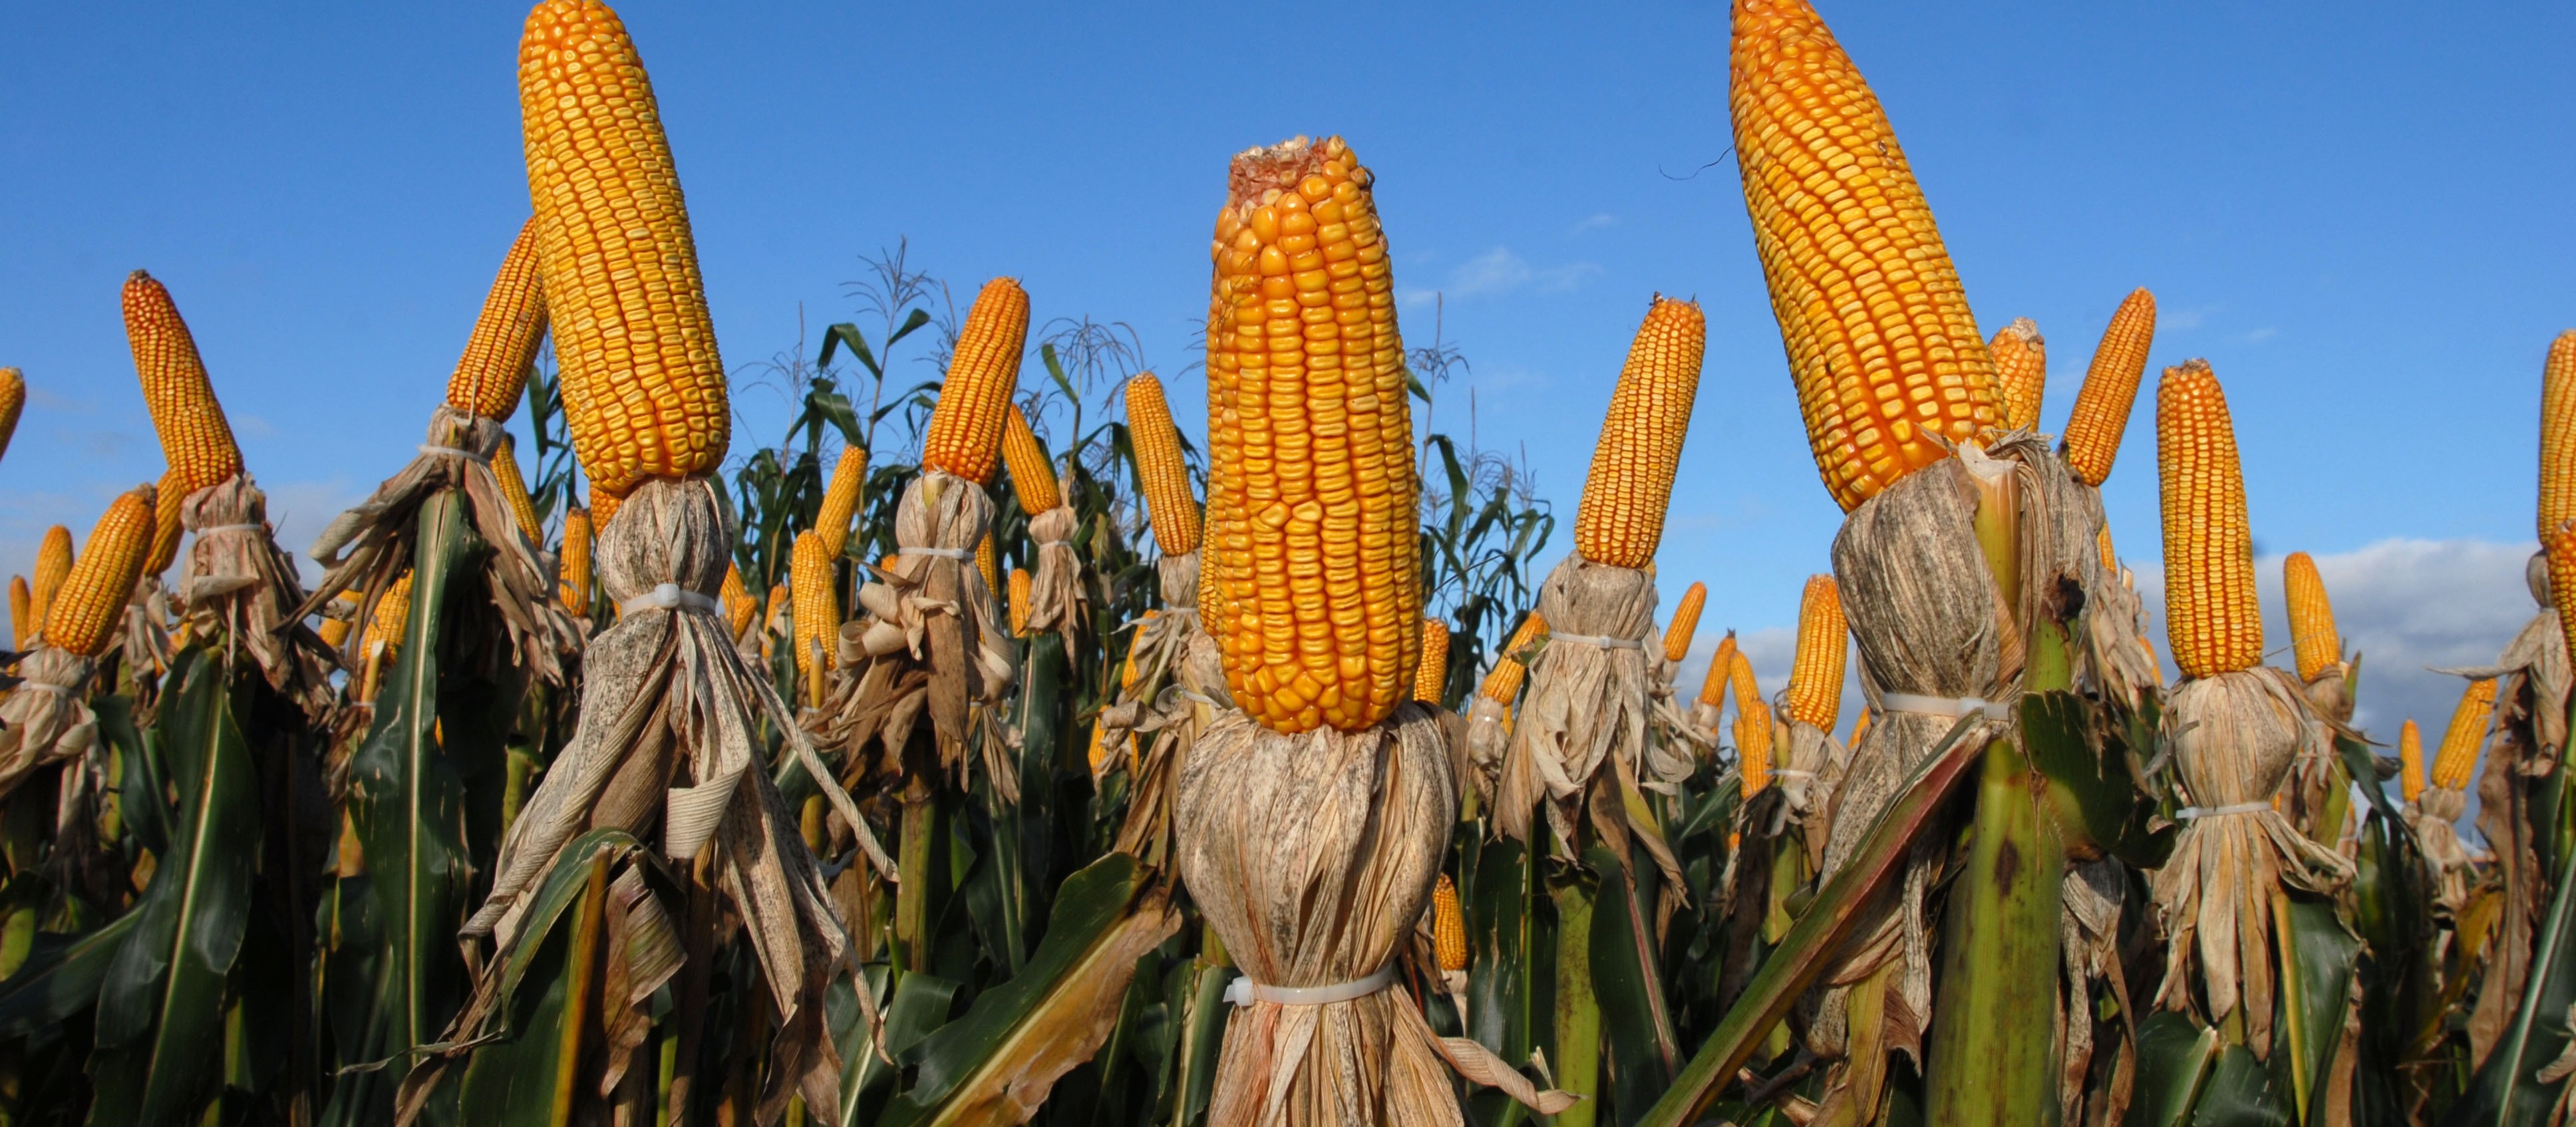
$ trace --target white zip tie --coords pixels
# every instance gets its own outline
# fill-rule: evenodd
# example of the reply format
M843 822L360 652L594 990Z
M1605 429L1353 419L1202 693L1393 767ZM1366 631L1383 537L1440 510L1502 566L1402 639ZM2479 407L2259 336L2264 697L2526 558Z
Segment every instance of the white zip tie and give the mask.
M43 683L31 680L23 680L14 688L47 693L68 697L73 695L73 690L68 687Z
M1395 967L1391 963L1371 975L1357 980L1314 987L1297 988L1272 986L1259 983L1247 976L1238 977L1229 984L1224 995L1225 1001L1239 1007L1265 1002L1282 1005L1315 1006L1348 1001L1369 996L1386 989L1396 981Z
M721 612L720 604L712 597L683 589L675 583L663 583L642 594L619 603L619 612L629 614L656 609L669 611L683 609L694 610L713 615Z
M235 532L264 532L266 528L265 524L251 523L238 523L206 527L195 531L200 537L216 533Z
M927 547L898 547L896 554L906 556L922 556L963 560L972 560L976 554L970 549L962 549Z
M1561 641L1591 645L1598 648L1643 650L1643 642L1638 640L1555 632L1551 632L1546 636L1550 642Z
M1768 773L1775 778L1816 778L1818 773L1809 770L1786 768L1771 768Z
M1035 546L1041 549L1052 546L1071 546L1073 542L1069 539L1036 540Z
M424 444L416 448L423 455L454 457L482 464L489 465L491 459L489 455L482 455L459 448Z
M2009 719L2010 707L2008 703L1990 701L1975 697L1940 697L1925 695L1882 692L1879 699L1881 710L1953 718L1982 714L1988 719L2000 721Z
M2274 810L2269 801L2254 801L2207 808L2195 806L2183 808L2175 812L2177 818L2186 820L2250 814Z

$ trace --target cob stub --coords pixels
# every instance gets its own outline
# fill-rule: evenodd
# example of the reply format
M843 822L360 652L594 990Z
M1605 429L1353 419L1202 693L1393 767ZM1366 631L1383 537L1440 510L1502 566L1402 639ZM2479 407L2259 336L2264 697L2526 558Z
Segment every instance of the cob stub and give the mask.
M2037 429L2044 397L2046 370L2045 341L2030 318L2018 318L1996 333L1988 345L1995 368L1998 397L2003 415L2003 426L2008 430Z
M1324 726L1355 732L1378 724L1409 696L1421 638L1416 496L1407 387L1388 258L1373 199L1372 177L1341 138L1296 139L1236 155L1214 235L1208 362L1211 468L1202 589L1210 633L1221 645L1231 695L1245 713L1273 731L1292 734Z
M1044 446L1018 405L1007 406L1001 444L1003 460L1009 472L1014 492L1025 514L1032 516L1053 510L1061 504L1059 485Z
M1652 561L1663 530L1679 456L1693 409L1704 353L1706 319L1695 303L1657 297L1653 299L1613 393L1578 508L1575 532L1576 551L1592 562L1642 570Z
M850 446L844 448L836 460L832 474L819 507L815 528L827 553L836 558L844 554L868 472L868 452L864 447Z
M2099 488L2112 470L2143 375L2156 324L2156 305L2152 294L2142 287L2130 293L2115 312L2091 360L2064 432L2063 457L2073 475L2085 484Z
M619 498L649 477L681 478L711 472L720 466L730 439L726 379L709 316L687 211L648 76L619 16L597 0L547 0L529 12L520 46L519 83L526 159L545 306L551 325L565 411L582 468L597 490Z
M1129 430L1157 545L1165 556L1180 556L1199 549L1201 536L1201 510L1192 490L1179 433L1173 421L1161 382L1152 372L1142 372L1128 381L1125 391Z
M215 394L193 337L164 285L139 269L129 276L123 290L123 316L139 379L171 475L160 484L164 491L175 489L180 498L241 473L243 463L231 429Z
M2548 537L2576 515L2576 330L2568 330L2553 340L2546 358L2542 393L2538 501L2538 535Z
M26 388L21 370L15 367L0 367L0 457L4 457L22 413L26 397Z
M146 484L120 495L105 511L46 610L42 634L45 644L82 657L96 656L114 636L139 577L154 534L155 486Z
M2188 677L2201 678L2253 667L2262 660L2263 629L2256 596L2250 525L2234 433L2222 390L2207 361L2195 359L2165 371L2158 392L2157 428L2165 564L2167 631L2175 662Z
M516 410L530 368L548 325L537 252L537 225L534 216L525 222L506 253L449 384L446 402L451 409L505 422Z
M2317 567L2307 552L2292 552L2284 561L2284 586L2297 670L2302 681L2312 681L2341 661L2341 645L2330 602Z
M1746 203L1813 453L1827 489L1847 511L1903 476L1945 457L1942 440L1963 441L2000 422L1992 361L1917 181L1874 93L1806 0L1735 0L1728 99Z
M1419 702L1436 705L1442 701L1447 677L1447 662L1452 633L1446 623L1437 617L1425 617L1423 621L1421 650L1416 673L1413 699Z
M1678 663L1686 657L1707 598L1707 588L1704 582L1695 581L1684 593L1677 605L1663 637L1663 656L1667 662Z
M1843 694L1848 630L1834 577L1821 574L1809 577L1802 594L1797 641L1786 706L1788 717L1829 733L1838 721L1840 700Z
M72 535L66 526L54 525L47 529L40 541L34 567L30 608L31 622L42 622L71 571L75 555Z
M2483 678L2468 683L2455 709L2438 750L2430 775L2432 786L2452 790L2464 789L2486 736L2494 711L2498 683L2492 678Z
M1016 388L1030 315L1028 296L1015 280L1007 277L990 280L976 298L955 344L923 442L923 465L982 485L992 479L1012 394Z

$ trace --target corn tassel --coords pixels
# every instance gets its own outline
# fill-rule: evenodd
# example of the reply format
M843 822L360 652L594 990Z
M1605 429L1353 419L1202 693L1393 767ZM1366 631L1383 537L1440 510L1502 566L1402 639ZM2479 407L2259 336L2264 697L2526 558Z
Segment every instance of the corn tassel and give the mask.
M81 657L95 657L114 637L139 577L154 535L155 486L144 485L120 495L106 510L47 608L42 634L45 644Z
M2464 691L2446 730L2430 775L2432 786L2456 790L2464 788L2486 738L2494 710L2497 688L2496 679L2488 678L2470 682Z
M30 608L30 623L41 623L71 570L75 556L72 535L66 526L55 525L48 528L40 541L35 563Z
M547 328L547 311L542 291L536 219L532 216L523 226L506 253L446 391L448 407L497 421L507 421L514 413Z
M1157 545L1165 556L1183 555L1199 549L1201 537L1201 510L1192 490L1179 433L1174 425L1161 383L1150 371L1131 378L1125 390L1129 432Z
M2045 389L2046 369L2045 341L2030 318L2017 318L1995 334L1988 346L1995 366L1998 397L2006 430L2037 430Z
M987 283L975 301L956 342L924 440L922 466L986 485L993 475L1011 396L1016 389L1029 318L1029 297L1013 278L997 278Z
M1683 594L1666 629L1663 641L1663 655L1667 662L1678 663L1686 658L1707 598L1706 583L1695 581Z
M1704 354L1706 319L1696 304L1656 296L1641 326L1611 399L1578 508L1575 532L1575 548L1587 561L1642 570L1653 560L1667 515L1674 476L1692 412Z
M2152 293L2142 288L2133 291L2115 312L2091 360L2064 432L2063 457L2073 475L2085 484L2099 488L2112 470L2143 375L2156 324L2156 307Z
M140 269L129 276L123 290L123 317L142 389L168 466L176 481L164 480L162 489L176 488L181 498L241 473L243 465L232 431L211 386L205 366L191 334L165 286Z
M1788 717L1829 733L1836 726L1843 692L1848 630L1834 577L1820 574L1809 577L1802 595L1798 635L1786 706Z
M2159 388L2157 421L2169 641L2177 664L2188 677L2200 678L2253 667L2262 660L2263 628L2256 596L2250 528L2234 433L2221 387L2206 361L2193 360L2166 370Z
M2341 645L2328 596L2313 559L2305 552L2292 552L2284 561L2284 583L2297 670L2303 681L2312 681L2341 661Z
M1062 502L1059 484L1044 446L1018 406L1008 405L1001 443L1001 453L1023 512L1032 516L1058 508Z
M2568 330L2553 340L2544 366L2539 457L2538 534L2545 539L2576 516L2576 330Z
M1437 706L1445 696L1448 652L1452 633L1444 621L1435 617L1424 617L1422 627L1421 653L1416 673L1413 700Z

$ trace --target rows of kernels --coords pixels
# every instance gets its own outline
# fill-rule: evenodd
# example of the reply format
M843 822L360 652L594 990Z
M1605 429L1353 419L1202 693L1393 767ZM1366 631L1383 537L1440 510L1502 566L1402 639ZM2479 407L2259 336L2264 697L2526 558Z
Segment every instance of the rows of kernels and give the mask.
M2252 667L2261 661L2263 630L2256 595L2250 526L2236 443L2223 392L2208 363L2196 359L2165 371L2158 392L2157 428L2169 643L2176 663L2187 676L2198 678Z
M2314 560L2304 551L2291 553L2284 561L2284 586L2297 672L2303 681L2311 681L2340 661L2341 647L2331 605Z
M991 482L1011 397L1016 388L1030 314L1028 296L1014 279L996 277L982 288L961 328L923 442L923 466L982 484Z
M1679 662L1686 657L1706 601L1707 589L1705 583L1695 581L1685 592L1679 601L1667 626L1663 640L1663 655L1668 662Z
M490 465L505 501L521 531L532 544L542 544L542 530L523 476L515 460L512 440L505 436L492 455Z
M74 561L73 537L66 526L55 525L48 528L41 539L35 562L30 606L31 622L41 622L44 618L70 572Z
M2154 295L2142 288L2133 291L2116 310L2093 356L2066 425L2063 442L2064 458L2072 473L2083 483L2099 488L2111 472L2140 386L2157 322Z
M2434 786L2450 789L2464 788L2485 739L2493 714L2497 690L2497 680L2489 678L2469 682L2450 721L2436 755L2430 778Z
M1148 371L1131 378L1125 391L1129 433L1156 542L1163 555L1183 555L1198 549L1201 538L1201 510L1192 490L1179 434L1171 416L1162 384Z
M122 291L123 318L140 383L165 459L181 498L241 473L243 462L228 421L215 395L199 351L167 288L139 269L130 275Z
M1530 611L1507 641L1494 665L1481 683L1478 691L1481 696L1509 705L1518 696L1528 669L1520 657L1546 633L1546 623L1536 611Z
M1636 335L1607 410L1578 509L1575 531L1575 548L1587 561L1642 570L1652 561L1663 530L1680 453L1692 413L1705 347L1705 318L1695 303L1656 297Z
M1002 458L1009 471L1014 491L1024 512L1032 516L1054 509L1062 503L1057 479L1045 449L1017 404L1007 408L1001 447Z
M1997 332L1988 345L1995 369L1998 398L2003 415L2003 426L2008 430L2035 430L2038 425L2045 388L2046 372L2045 342L2034 321L2019 317Z
M575 615L588 615L591 606L592 558L594 523L592 512L576 506L568 511L565 518L559 564L564 604Z
M1789 717L1829 733L1837 723L1843 690L1847 643L1847 627L1837 585L1831 575L1810 575L1802 594L1798 633L1786 708Z
M96 656L115 635L137 581L154 534L154 487L146 485L119 495L104 513L46 609L42 633L46 644L80 656Z
M1423 636L1416 674L1413 700L1436 705L1442 701L1446 684L1448 651L1452 634L1444 621L1435 617L1425 617L1422 628Z
M2539 448L2538 535L2547 537L2576 515L2576 330L2568 330L2554 339L2545 359Z
M514 413L536 352L546 333L547 317L537 256L536 222L533 216L522 227L504 257L446 391L449 407L502 422Z

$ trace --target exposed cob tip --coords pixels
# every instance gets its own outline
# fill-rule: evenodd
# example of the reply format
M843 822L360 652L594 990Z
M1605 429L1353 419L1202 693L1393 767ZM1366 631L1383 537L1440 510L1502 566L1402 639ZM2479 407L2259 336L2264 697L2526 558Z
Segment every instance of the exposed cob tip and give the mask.
M2415 804L2428 782L2423 758L2420 731L2415 721L2411 717L2403 722L2399 738L2400 782L2401 796L2407 804Z
M0 367L0 457L4 457L22 413L26 396L26 390L22 371L15 367Z
M1199 549L1201 534L1201 509L1192 491L1181 442L1159 379L1149 371L1131 378L1124 389L1129 431L1157 546L1165 556L1183 555Z
M2062 447L2063 457L2071 472L2086 485L2099 487L2111 473L2142 379L2156 324L2156 302L2148 289L2140 288L2132 292L2116 310L2092 358L2066 427Z
M922 466L986 485L993 476L1011 397L1017 385L1030 315L1029 297L1016 280L1005 277L990 280L979 293L958 336L924 439Z
M47 645L84 657L96 656L113 636L139 578L153 538L156 487L146 483L117 497L104 513L46 609L42 634Z
M367 635L371 647L379 645L389 655L406 641L415 573L407 568L392 582L378 599Z
M532 546L543 546L543 531L535 510L532 498L514 456L515 438L505 433L492 454L490 467L516 525Z
M1448 874L1443 872L1438 877L1433 896L1433 935L1435 954L1440 969L1445 972L1462 972L1469 966L1469 950L1461 902L1456 886Z
M1903 476L1947 456L1946 442L1964 441L2000 423L1993 364L1919 185L1876 96L1823 22L1805 0L1737 0L1733 7L1729 105L1748 212L1814 457L1828 491L1848 511Z
M2005 430L2035 430L2039 424L2046 379L2045 343L2033 319L2017 318L1995 334L1988 346L1995 366L1998 396Z
M1413 700L1419 702L1436 705L1441 703L1445 694L1448 654L1452 633L1444 621L1436 617L1424 617L1422 624L1422 639L1420 657L1417 665Z
M1006 407L1005 427L1001 441L1001 451L1014 491L1024 513L1033 516L1055 509L1062 504L1058 481L1045 448L1017 403Z
M1014 567L1007 578L1008 587L1007 612L1013 637L1027 637L1033 581L1031 574L1024 568Z
M537 252L537 222L533 215L522 226L505 255L447 388L446 402L452 409L504 422L516 411L529 371L548 326Z
M1521 656L1545 634L1546 624L1536 611L1527 614L1506 643L1478 689L1480 695L1508 706L1516 699L1525 680L1527 668Z
M561 391L576 453L597 492L621 498L648 477L682 478L715 471L728 449L730 420L725 370L715 340L682 191L645 67L617 14L596 0L546 0L530 10L519 52L519 93L542 292L554 336Z
M40 540L35 562L30 607L30 623L41 623L71 571L75 557L73 539L68 527L55 525L48 528Z
M1786 706L1788 717L1829 733L1838 721L1847 650L1847 626L1836 583L1831 575L1810 575L1802 594L1798 635Z
M1663 638L1663 656L1667 662L1678 663L1686 658L1707 598L1707 588L1704 582L1695 581L1684 593L1674 611Z
M2538 534L2545 538L2576 517L2576 328L2559 334L2552 342L2544 365L2539 453Z
M594 523L592 512L584 507L573 507L566 512L559 562L561 598L567 610L577 616L588 616L592 605L592 554Z
M1697 700L1698 704L1722 710L1738 653L1738 644L1735 631L1730 628L1722 639L1713 655Z
M2192 678L2251 668L2262 660L2263 630L2256 595L2250 527L2236 443L2223 392L2207 361L2195 359L2165 370L2158 392L2157 424L2169 642L2177 665Z
M2314 681L2329 668L2337 666L2341 658L2341 644L2327 593L2315 563L2307 552L2292 552L2284 561L2284 584L2297 670L2302 681Z
M171 474L161 488L175 488L181 498L241 473L243 464L234 436L213 390L197 346L166 287L143 270L135 270L127 279L122 294L123 316L141 388Z
M2429 782L2435 787L2457 790L2465 787L2487 734L2494 711L2498 683L2492 678L2483 678L2468 683L2450 721L2436 755Z
M1578 509L1574 538L1577 551L1592 562L1642 570L1653 560L1663 530L1679 456L1691 417L1705 349L1705 317L1696 303L1655 296L1636 336L1610 401Z
M846 446L838 456L818 510L815 527L828 554L836 558L844 554L864 488L869 466L869 453L865 447Z

